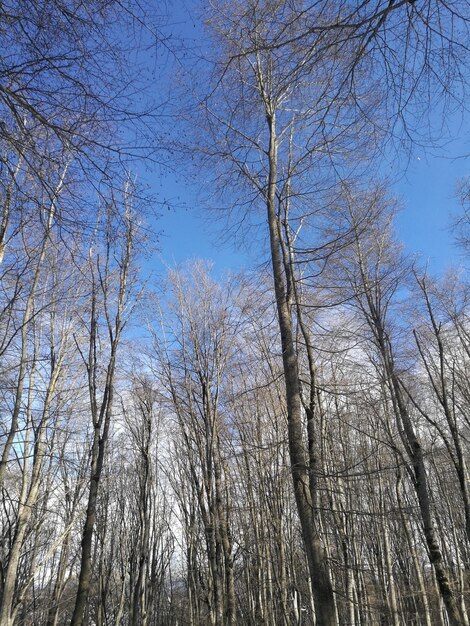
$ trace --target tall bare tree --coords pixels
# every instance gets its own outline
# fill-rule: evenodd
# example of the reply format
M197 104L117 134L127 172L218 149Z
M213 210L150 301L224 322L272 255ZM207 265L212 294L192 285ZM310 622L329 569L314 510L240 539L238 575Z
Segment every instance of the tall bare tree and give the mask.
M133 307L133 283L134 273L133 262L137 223L134 210L132 185L130 181L124 192L122 202L112 199L105 209L105 239L103 243L102 256L98 240L97 250L90 246L88 263L91 295L88 335L88 353L82 355L88 378L89 404L93 433L90 455L90 480L87 506L81 544L81 557L76 602L71 622L72 626L81 626L84 619L91 582L93 537L100 484L104 466L106 449L112 420L117 353L122 333ZM106 333L106 340L101 338L102 332Z

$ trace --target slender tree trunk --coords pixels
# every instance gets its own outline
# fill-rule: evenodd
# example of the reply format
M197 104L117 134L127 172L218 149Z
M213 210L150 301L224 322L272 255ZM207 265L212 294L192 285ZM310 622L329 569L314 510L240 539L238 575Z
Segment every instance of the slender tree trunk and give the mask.
M388 587L388 599L389 609L391 616L390 623L394 626L400 626L400 622L397 601L397 597L390 553L390 542L387 522L385 519L383 539L385 563Z
M24 539L30 519L33 513L33 508L36 504L41 483L41 476L45 454L45 440L52 399L55 392L62 364L63 350L63 345L60 353L55 355L43 404L41 419L35 430L32 416L34 403L31 392L34 388L34 369L30 374L27 408L26 442L24 452L25 456L23 470L22 485L17 522L4 579L3 593L0 611L0 626L10 626L14 622L16 610L13 605L16 589L18 569ZM30 446L29 437L31 432L35 432L34 446ZM28 456L32 453L33 461L30 476ZM36 356L33 356L33 367L36 367Z
M401 476L398 474L396 485L396 493L398 506L402 523L408 546L411 556L416 576L423 606L421 616L423 619L426 626L432 626L431 615L426 587L422 571L417 554L416 545L414 539L411 535L407 520L406 520L402 504L401 489L400 490Z
M267 206L267 218L269 227L271 256L279 326L280 330L288 417L288 430L289 448L294 491L312 583L317 623L323 626L335 626L337 622L333 590L324 548L315 519L311 496L308 466L303 440L302 407L297 356L294 341L291 305L288 301L281 252L281 244L279 234L276 198L277 184L277 144L275 120L275 114L271 113L268 118L270 136L269 151L269 176L266 202Z
M414 474L414 484L420 510L424 533L430 560L434 568L438 587L446 608L450 626L461 626L464 622L455 598L444 564L440 547L436 535L431 512L427 474L421 445L415 433L403 400L399 383L392 368L390 375L397 408L403 425L403 429L408 443L408 448L413 466Z
M52 599L52 603L49 608L46 626L57 626L57 623L59 615L59 604L64 585L66 570L69 557L70 533L67 533L61 548L59 562L58 571L54 587Z
M450 626L460 626L463 621L446 569L440 546L435 531L431 509L431 490L429 485L422 446L406 404L402 383L396 368L392 346L387 330L386 306L381 292L379 275L371 274L367 254L364 250L360 237L360 231L356 230L357 257L359 274L357 278L361 283L360 291L356 282L353 287L356 297L372 332L375 344L381 359L384 379L388 386L397 426L409 460L409 469L418 502L422 524L430 561L435 572L438 588L446 608ZM373 271L377 272L379 265Z
M4 258L6 245L7 232L12 205L14 188L17 183L24 157L23 148L22 148L18 155L18 159L14 170L11 175L11 179L8 185L2 204L3 212L0 221L0 266L2 263Z
M45 229L43 233L31 287L28 296L23 317L21 331L21 351L19 369L16 387L16 394L9 431L2 453L0 463L0 488L3 484L5 479L5 474L10 454L18 428L18 422L21 410L22 397L27 370L27 344L28 334L32 320L33 307L37 289L43 269L43 265L50 240L53 225L58 201L68 169L69 163L67 162L63 170L59 181L55 189L51 203L47 208ZM1 244L0 251L0 255L3 255L3 244Z
M125 322L123 316L128 295L127 291L134 236L134 227L132 209L132 189L129 183L124 192L124 212L120 217L124 235L120 250L115 249L115 234L112 229L112 211L107 214L105 259L102 266L98 255L95 269L90 249L90 265L92 284L91 296L90 331L87 362L88 386L90 409L93 426L93 440L91 452L90 482L87 506L81 544L81 558L77 594L70 626L82 626L88 601L92 572L92 547L99 492L112 416L116 359L120 338ZM98 283L101 290L109 349L102 397L98 403L97 378L99 374L98 349L99 344L97 303L98 295ZM110 304L111 256L116 260L119 269L116 287L117 301L113 312Z
M91 478L84 526L81 544L81 556L79 577L77 595L74 610L71 621L71 626L81 626L84 618L91 583L92 563L92 552L93 538L100 481L103 467L105 448L105 439L101 435L99 425L95 425L91 459Z

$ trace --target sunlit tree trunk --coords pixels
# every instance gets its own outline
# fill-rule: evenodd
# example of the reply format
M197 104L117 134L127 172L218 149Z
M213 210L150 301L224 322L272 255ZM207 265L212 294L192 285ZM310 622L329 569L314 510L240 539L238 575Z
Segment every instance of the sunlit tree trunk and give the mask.
M289 449L294 490L312 582L316 615L319 624L326 626L336 625L336 612L333 591L326 556L326 551L320 536L319 524L315 519L315 512L310 489L309 467L303 442L302 405L298 364L293 334L292 303L289 302L281 253L276 195L277 191L278 161L275 111L267 110L270 143L269 148L269 174L266 197L267 216L270 238L271 259L282 349L288 418Z

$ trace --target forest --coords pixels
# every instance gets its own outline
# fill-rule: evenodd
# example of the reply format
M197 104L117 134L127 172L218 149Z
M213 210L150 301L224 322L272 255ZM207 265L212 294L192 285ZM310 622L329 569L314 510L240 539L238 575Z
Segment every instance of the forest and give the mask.
M395 225L404 201L395 195L389 173L391 163L403 173L417 146L437 150L459 134L467 140L470 14L467 0L200 0L158 3L153 0L3 0L0 11L0 626L470 626L470 280L470 177L454 180L460 209L448 223L460 256L440 273L403 245ZM192 182L191 206L202 205L227 246L250 246L257 263L232 271L217 272L210 259L189 259L156 273L160 213L168 208L147 184L176 174ZM190 10L190 25L180 17Z

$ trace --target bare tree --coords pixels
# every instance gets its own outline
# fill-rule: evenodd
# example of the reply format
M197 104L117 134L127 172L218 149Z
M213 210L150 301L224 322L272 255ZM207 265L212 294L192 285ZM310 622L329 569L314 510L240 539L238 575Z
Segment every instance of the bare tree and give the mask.
M221 405L223 401L223 379L233 347L233 341L238 325L231 310L235 304L229 300L235 287L229 285L223 290L212 282L203 265L196 265L188 278L173 272L169 278L174 285L177 331L172 329L168 347L161 347L160 364L186 452L189 471L204 531L208 571L206 600L208 605L210 623L218 626L234 624L236 619L233 550L231 527L231 499L228 468L224 456L224 441L231 427L225 422Z
M383 374L383 381L389 393L393 412L397 421L397 429L409 461L408 469L418 502L430 560L434 569L440 593L445 604L450 624L462 624L463 617L455 596L436 530L432 507L432 488L426 463L423 443L413 421L402 377L399 371L393 337L392 307L398 291L403 285L404 277L409 270L400 256L399 248L393 244L391 225L393 211L380 189L368 198L364 196L354 197L354 193L347 191L346 201L355 233L355 248L347 248L340 271L349 285L358 308L370 329L371 339L377 350ZM373 215L369 227L361 234L359 225L365 212Z
M133 203L132 185L129 180L129 187L124 191L123 208L114 199L106 208L104 216L106 223L106 237L104 242L103 257L91 247L89 253L89 265L91 296L88 335L88 354L82 354L87 373L90 411L93 428L93 436L90 454L91 462L89 492L81 545L82 550L76 601L71 622L72 626L79 626L83 623L91 581L92 569L92 547L100 482L104 465L106 448L112 420L117 353L122 332L132 310L133 264L136 224ZM108 337L103 350L99 351L102 323Z
M130 62L130 53L150 39L160 39L156 20L141 2L126 6L105 1L76 3L65 0L52 0L41 5L32 4L26 0L14 0L0 12L0 46L7 52L0 61L0 145L2 180L1 192L4 197L0 222L0 249L3 256L10 226L14 229L23 219L21 202L13 202L14 197L19 194L23 201L29 196L23 185L25 177L32 177L38 186L53 199L55 186L53 179L43 175L43 162L58 168L61 152L71 155L74 178L80 181L61 208L61 224L69 229L76 227L75 220L82 224L92 216L85 214L85 203L77 201L77 196L85 197L88 182L95 190L114 175L114 186L118 187L126 175L121 163L131 154L135 157L143 151L143 132L152 117L153 107L149 98L138 106L132 94L143 88L143 72L137 72ZM118 44L114 36L119 23L120 39Z

